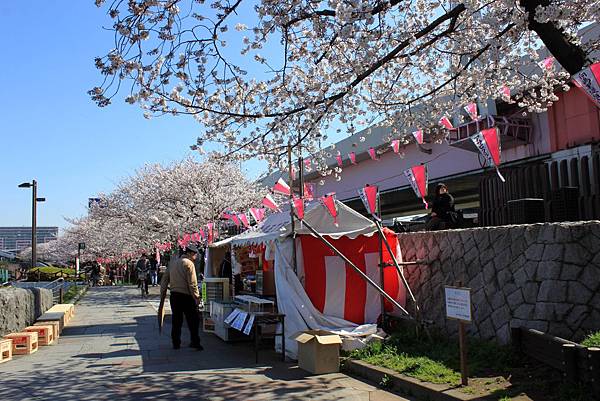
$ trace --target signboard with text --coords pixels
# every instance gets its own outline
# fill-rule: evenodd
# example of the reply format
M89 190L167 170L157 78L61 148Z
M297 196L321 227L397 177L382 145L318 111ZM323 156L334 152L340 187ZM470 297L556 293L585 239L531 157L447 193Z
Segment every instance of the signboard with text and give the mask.
M445 286L445 294L446 314L447 318L460 320L466 322L471 322L472 318L471 311L471 293L469 288L462 288L450 286Z

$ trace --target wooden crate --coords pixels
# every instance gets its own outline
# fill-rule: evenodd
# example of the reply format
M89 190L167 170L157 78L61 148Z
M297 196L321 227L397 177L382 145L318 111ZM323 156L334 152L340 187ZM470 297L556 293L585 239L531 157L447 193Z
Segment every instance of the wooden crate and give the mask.
M50 308L47 312L48 313L63 313L64 315L64 324L66 324L71 320L74 315L74 304L57 304Z
M54 337L53 333L54 329L52 323L47 325L36 325L27 327L22 331L27 332L36 332L38 335L38 339L39 345L45 346L50 345L54 342Z
M12 359L12 350L13 346L12 343L12 339L0 339L0 363L3 363L8 361Z
M65 314L62 312L46 312L37 318L37 322L47 324L47 322L51 322L54 321L59 323L60 333L63 329L65 324Z
M52 326L53 334L54 341L57 341L60 335L60 322L58 321L46 321L44 322L38 322L34 323L34 326Z
M36 332L20 332L16 333L11 333L4 336L5 339L12 339L12 344L13 346L12 351L13 355L28 355L33 353L38 350L38 337Z

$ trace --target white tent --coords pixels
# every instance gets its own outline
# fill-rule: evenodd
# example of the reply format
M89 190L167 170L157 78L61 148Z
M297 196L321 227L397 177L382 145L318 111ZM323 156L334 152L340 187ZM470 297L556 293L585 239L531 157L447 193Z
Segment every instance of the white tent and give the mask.
M267 259L274 259L276 293L279 312L285 315L285 334L287 339L299 331L319 329L335 332L345 336L364 337L376 333L376 324L359 325L341 318L325 315L314 307L301 282L302 272L294 273L293 250L294 242L291 237L292 231L288 204L288 209L270 215L262 222L246 232L218 243L212 244L209 248L217 248L263 244L267 245ZM334 224L334 220L325 208L316 201L306 205L304 220L323 236L335 239L345 236L353 239L360 235L372 236L376 231L375 223L337 200L338 214L338 225ZM297 353L297 344L289 339L286 343L286 354L295 360ZM313 234L297 219L293 230L298 234ZM276 347L280 347L279 340Z

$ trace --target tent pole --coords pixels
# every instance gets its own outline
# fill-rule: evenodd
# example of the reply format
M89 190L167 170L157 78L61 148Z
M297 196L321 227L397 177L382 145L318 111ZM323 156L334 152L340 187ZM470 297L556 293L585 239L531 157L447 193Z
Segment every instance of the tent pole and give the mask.
M383 255L383 251L382 238L380 237L378 244L379 257L380 277L380 282L385 288L384 273L384 268L385 270ZM380 297L381 307L382 327L385 327L386 322L385 321L385 301L383 297ZM381 199L379 191L377 191L377 203L376 201L377 209L377 218L381 221Z
M414 295L411 290L407 280L394 255L382 229L379 222L375 220L375 224L379 233L380 237L385 245L398 272L408 292L411 299L414 303L417 312L420 311Z
M288 159L288 167L290 187L290 211L291 227L291 231L293 243L293 271L297 276L297 262L296 239L295 227L293 199L294 195L292 173L293 166L292 161L292 147L290 142L287 147Z
M309 224L303 219L303 223L308 229L312 233L318 238L327 246L332 250L349 265L365 280L372 286L382 295L395 306L407 315L410 319L414 319L397 301L388 294L376 283L362 271L351 261L344 255L332 244L325 238L319 233Z

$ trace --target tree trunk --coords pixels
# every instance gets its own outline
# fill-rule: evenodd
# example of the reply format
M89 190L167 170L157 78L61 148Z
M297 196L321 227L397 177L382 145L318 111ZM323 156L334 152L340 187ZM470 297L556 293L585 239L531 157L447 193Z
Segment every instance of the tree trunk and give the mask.
M586 54L581 47L571 42L563 30L559 28L552 22L541 23L535 20L535 9L539 6L546 6L550 4L550 0L521 0L521 5L528 13L528 25L529 29L537 33L549 51L561 65L566 70L572 75L578 72L584 68L586 61Z

